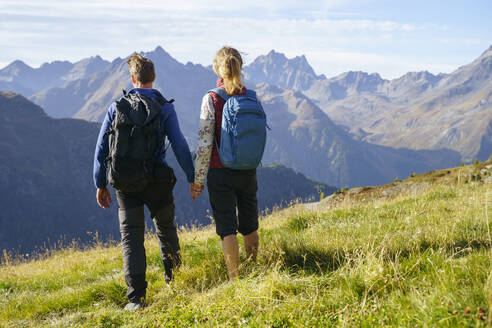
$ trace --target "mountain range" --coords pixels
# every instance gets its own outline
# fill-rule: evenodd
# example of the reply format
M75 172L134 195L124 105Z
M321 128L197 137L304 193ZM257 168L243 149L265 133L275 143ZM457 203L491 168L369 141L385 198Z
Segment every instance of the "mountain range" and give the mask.
M81 60L75 63L67 61L55 61L51 63L46 63L37 68L33 68L18 59L0 71L0 90L9 91L14 91L22 94L25 96L31 96L45 89L64 85L68 82L85 78L95 73L105 70L110 63L99 56L95 56Z
M245 68L247 79L256 82L264 80L276 85L302 92L313 101L337 124L341 126L356 139L391 147L406 147L412 149L437 149L446 148L459 152L463 161L469 162L475 158L486 160L492 152L492 46L472 62L457 69L453 73L434 75L428 72L411 72L392 80L382 79L378 73L348 72L328 79L324 76L316 75L303 56L290 59L273 51L266 55L257 58Z
M100 209L96 203L94 186L92 180L92 161L96 140L101 124L78 119L54 119L46 115L41 108L20 95L7 92L0 92L0 195L0 206L2 210L0 217L0 249L15 250L19 252L29 252L46 244L51 246L61 240L67 242L77 239L84 243L91 241L97 231L100 240L106 240L112 235L115 239L119 236L117 216L117 206L114 195L112 208L107 211ZM259 189L258 194L260 210L279 206L283 206L299 198L305 201L319 197L319 193L331 194L337 188L310 180L301 174L281 165L258 168ZM206 191L193 202L190 200L189 189L186 178L170 150L166 158L174 170L178 180L174 191L176 221L178 225L201 225L210 224L208 195ZM154 225L149 221L149 228Z
M288 166L314 180L337 186L374 185L388 182L400 177L458 164L461 158L459 152L436 147L431 150L424 149L412 150L410 145L398 145L399 149L373 141L375 133L363 126L350 126L340 120L327 109L326 104L333 100L353 99L347 95L373 93L380 78L378 74L347 73L336 83L322 75L317 76L304 55L289 60L282 54L271 51L268 55L259 57L244 69L247 86L256 89L263 103L272 130L269 134L264 160L264 164L279 163ZM30 99L45 109L48 115L55 117L71 117L94 121L101 121L109 104L120 96L123 89L131 89L127 66L124 59L118 57L99 71L68 80L62 85L53 85L31 95ZM195 148L200 106L202 95L215 86L216 75L208 68L194 63L180 64L162 48L158 47L152 51L143 54L154 61L157 75L155 88L161 90L165 97L176 99L175 104L182 129L191 146ZM23 81L21 73L15 79L9 74L21 63L15 62L0 71L1 79L11 81L10 90L15 90L16 86ZM365 111L355 103L353 111ZM88 61L95 61L97 57L91 57ZM23 88L29 87L21 84Z
M318 181L329 181L338 186L360 186L375 185L382 181L392 181L397 177L407 177L413 172L421 173L440 167L446 163L459 163L459 157L457 153L447 150L426 150L416 151L403 148L399 149L376 145L354 139L345 131L330 120L327 115L308 98L303 93L266 84L257 84L256 90L268 115L269 124L271 128L268 135L268 140L263 161L268 162L279 162L305 174Z

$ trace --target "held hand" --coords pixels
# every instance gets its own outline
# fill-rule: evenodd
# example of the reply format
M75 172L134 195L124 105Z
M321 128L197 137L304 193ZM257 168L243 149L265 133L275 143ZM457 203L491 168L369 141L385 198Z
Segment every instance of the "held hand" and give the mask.
M97 196L97 202L101 208L105 209L109 209L110 207L110 203L112 202L111 195L108 189L106 187L104 188L98 188L96 198Z
M202 184L201 186L194 183L191 183L190 186L190 192L192 200L193 202L197 196L198 197L203 191L204 187Z

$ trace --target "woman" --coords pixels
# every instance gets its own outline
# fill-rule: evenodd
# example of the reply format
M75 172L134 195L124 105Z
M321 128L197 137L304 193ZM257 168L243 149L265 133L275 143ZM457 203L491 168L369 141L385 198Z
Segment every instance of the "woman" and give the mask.
M192 199L202 192L205 180L207 176L207 185L217 233L222 238L222 247L230 280L238 278L239 254L239 248L236 235L238 231L244 236L245 252L255 262L259 243L257 230L258 226L257 188L256 169L246 170L234 170L224 167L220 159L217 147L220 143L222 112L225 101L217 93L210 91L203 98L201 108L197 155L195 162L195 182L191 188ZM229 47L224 47L217 52L213 64L213 69L218 76L217 88L223 88L230 96L247 94L242 80L242 66L243 62L240 54L236 49Z

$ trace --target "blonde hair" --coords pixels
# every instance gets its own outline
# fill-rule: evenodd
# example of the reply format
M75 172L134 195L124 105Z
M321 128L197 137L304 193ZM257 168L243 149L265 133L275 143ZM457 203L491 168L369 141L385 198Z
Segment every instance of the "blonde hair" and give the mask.
M243 62L240 53L235 49L231 47L224 46L217 52L213 62L213 68L215 72L218 76L222 77L224 81L224 87L227 93L231 95L241 92L244 86L242 79L242 68Z
M135 52L133 55L128 58L127 63L129 66L129 71L134 77L136 81L142 84L152 83L155 79L155 71L153 62L149 59Z

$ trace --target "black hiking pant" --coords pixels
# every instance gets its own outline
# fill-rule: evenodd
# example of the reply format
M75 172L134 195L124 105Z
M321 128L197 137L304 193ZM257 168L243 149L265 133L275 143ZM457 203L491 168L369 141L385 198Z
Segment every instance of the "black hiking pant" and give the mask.
M179 241L176 228L174 224L174 209L173 188L176 182L172 169L168 167L169 173L169 178L157 179L140 192L128 192L116 191L119 209L118 211L125 278L128 289L127 297L130 302L140 302L146 295L146 257L144 245L145 224L144 215L144 204L148 207L155 226L159 244L161 256L167 276L171 275L171 270L181 263Z

